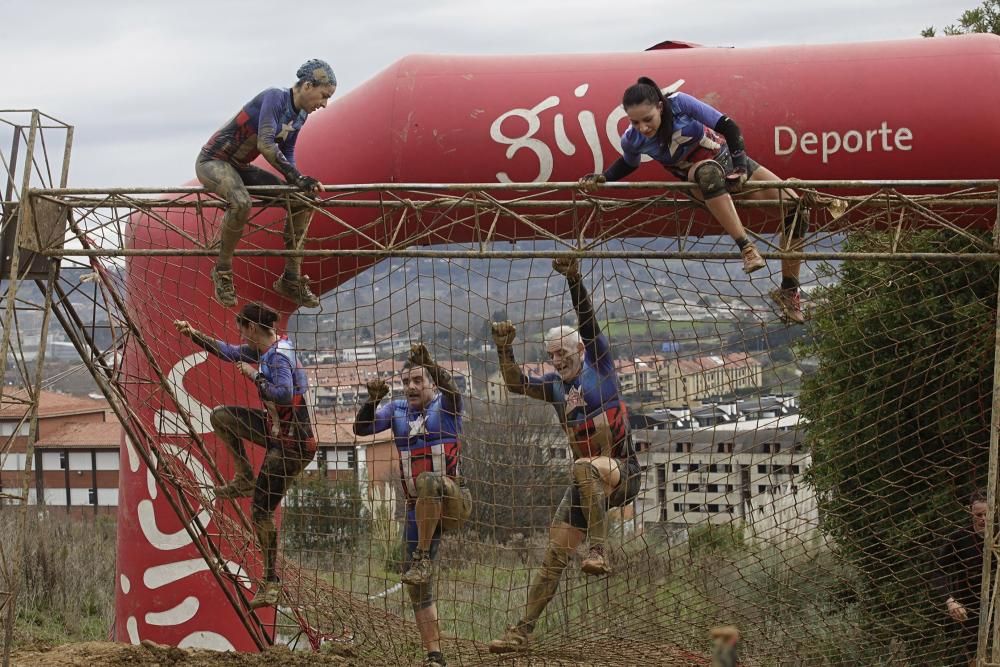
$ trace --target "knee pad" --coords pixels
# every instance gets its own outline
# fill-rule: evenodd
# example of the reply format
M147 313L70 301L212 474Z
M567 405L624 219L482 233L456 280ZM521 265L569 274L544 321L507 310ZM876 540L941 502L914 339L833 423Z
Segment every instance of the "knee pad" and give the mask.
M404 585L410 598L413 610L416 612L429 607L434 603L432 591L432 582L418 585Z
M809 231L811 213L810 208L799 203L796 208L785 216L783 222L783 233L786 238L795 239L802 239Z
M444 484L442 475L439 473L423 472L416 478L415 483L418 497L422 498L439 500L443 498L444 492Z
M722 167L716 162L707 160L696 168L694 174L694 181L698 186L705 200L711 199L726 194L725 175Z

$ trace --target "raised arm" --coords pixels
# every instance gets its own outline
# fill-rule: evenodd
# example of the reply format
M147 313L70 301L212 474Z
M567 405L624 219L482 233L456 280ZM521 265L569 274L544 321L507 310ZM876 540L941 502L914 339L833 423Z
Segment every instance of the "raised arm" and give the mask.
M566 277L573 305L578 318L578 326L582 339L587 346L591 345L601 333L599 328L591 301L582 281L582 276L579 269L579 261L575 258L558 258L553 260L553 269Z
M358 411L353 428L354 434L358 436L368 436L386 430L391 426L391 410L377 410L379 403L389 394L390 389L387 383L379 378L367 382L368 398Z
M250 363L257 363L260 355L248 345L233 345L210 337L192 327L187 321L175 320L173 324L180 334L189 338L196 344L212 354L224 360L232 362L244 361Z
M442 397L442 406L446 412L457 415L461 413L463 408L461 395L450 373L435 362L422 342L411 346L408 362L413 366L419 366L424 368L432 381L437 387Z
M508 391L537 399L551 402L551 394L546 383L540 378L531 377L524 374L520 366L515 360L512 343L516 335L516 327L509 321L492 323L492 333L496 345L501 373Z
M592 303L584 286L579 268L579 261L575 258L558 258L553 261L553 269L566 277L573 305L578 318L578 329L585 346L585 350L591 361L606 371L613 366L608 342L601 332Z

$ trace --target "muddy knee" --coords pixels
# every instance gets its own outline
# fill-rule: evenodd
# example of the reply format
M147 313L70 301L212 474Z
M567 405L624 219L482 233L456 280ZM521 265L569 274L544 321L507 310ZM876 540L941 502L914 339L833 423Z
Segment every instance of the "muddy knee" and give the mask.
M212 410L210 416L210 423L215 431L232 431L236 424L236 419L230 410L223 406L219 406Z
M574 480L578 487L582 486L589 483L593 480L600 481L601 479L600 470L589 461L577 461L573 463L572 472Z
M416 478L415 482L418 498L433 499L441 499L445 492L443 475L439 473L423 472Z
M558 581L569 562L569 551L564 548L550 544L546 552L541 565L540 577L546 580L553 580Z
M240 217L245 220L249 213L252 207L252 200L248 192L244 188L239 188L227 197L227 209L235 215Z

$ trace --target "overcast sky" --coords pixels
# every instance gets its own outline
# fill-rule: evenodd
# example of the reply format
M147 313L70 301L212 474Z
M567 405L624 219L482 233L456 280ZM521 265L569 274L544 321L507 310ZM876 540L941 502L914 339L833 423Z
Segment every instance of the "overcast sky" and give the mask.
M319 56L333 64L343 94L405 55L416 53L479 54L483 53L637 52L666 39L735 47L916 38L924 27L954 23L964 10L978 6L978 0L772 0L768 3L733 0L678 3L673 0L573 0L416 0L259 2L220 0L74 1L0 0L0 91L0 109L38 108L76 127L69 184L92 187L170 185L190 180L197 151L213 131L261 88L293 84L295 68L306 59Z

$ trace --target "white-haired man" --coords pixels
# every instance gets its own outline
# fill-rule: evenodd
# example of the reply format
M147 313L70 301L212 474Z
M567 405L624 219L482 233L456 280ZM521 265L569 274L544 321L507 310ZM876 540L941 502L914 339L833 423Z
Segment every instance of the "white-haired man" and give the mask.
M525 375L514 357L512 345L517 330L510 321L493 323L493 334L505 383L509 391L545 401L553 405L566 432L574 454L573 481L557 509L550 527L548 548L541 567L530 584L525 612L520 622L490 644L490 652L501 653L527 650L536 621L554 595L570 555L587 538L590 549L580 568L590 575L610 574L605 548L607 533L606 513L609 508L623 506L632 502L639 491L640 473L635 450L629 433L627 410L620 397L617 377L607 338L600 332L590 299L583 285L578 263L575 259L555 259L553 269L566 276L579 327L554 327L545 336L546 349L555 372L536 377Z

